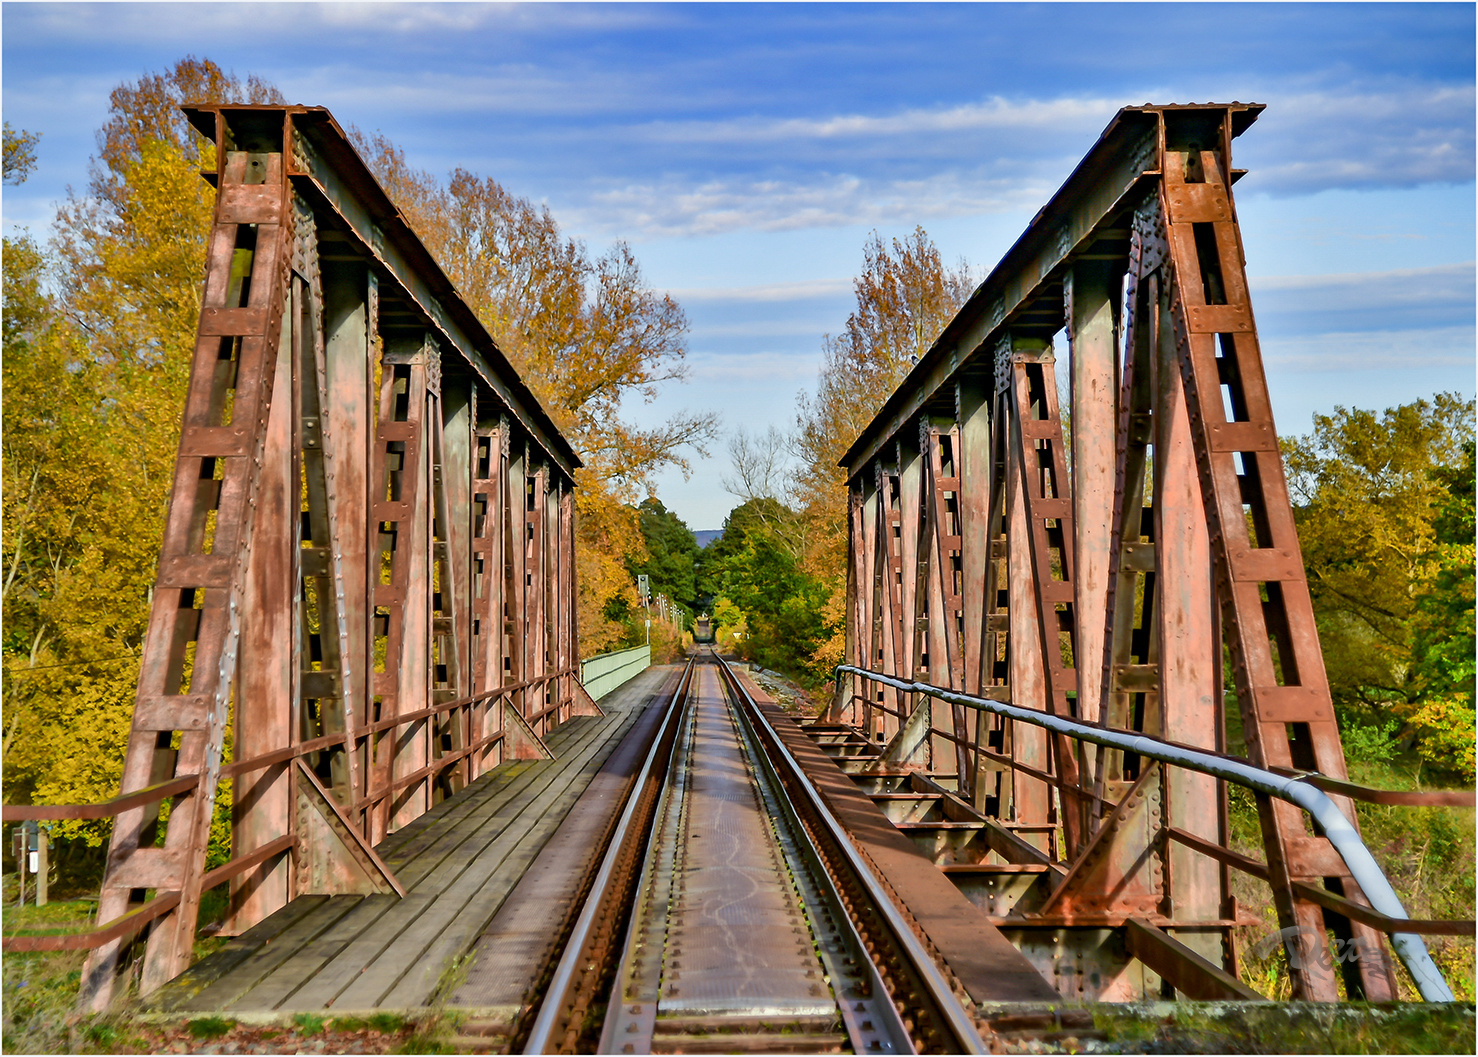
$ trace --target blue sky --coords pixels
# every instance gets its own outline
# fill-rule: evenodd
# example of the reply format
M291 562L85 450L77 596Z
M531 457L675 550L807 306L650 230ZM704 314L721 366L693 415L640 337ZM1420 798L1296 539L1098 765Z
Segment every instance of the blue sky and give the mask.
M1123 104L1243 99L1268 104L1266 113L1236 144L1236 163L1251 170L1236 191L1279 430L1306 433L1312 414L1339 404L1379 408L1445 390L1474 393L1475 8L1469 4L818 5L6 4L0 10L4 119L43 134L37 176L3 195L3 224L43 231L68 185L81 189L110 88L192 54L274 81L291 100L329 106L342 124L385 132L420 166L440 172L461 164L550 207L564 228L598 252L618 238L630 241L653 285L674 292L690 316L689 381L626 411L631 418L686 408L719 410L727 426L790 425L797 392L814 384L822 336L843 326L866 234L902 235L921 223L951 261L966 259L981 279ZM734 501L718 483L728 461L720 445L690 481L664 474L660 497L694 528L717 528Z

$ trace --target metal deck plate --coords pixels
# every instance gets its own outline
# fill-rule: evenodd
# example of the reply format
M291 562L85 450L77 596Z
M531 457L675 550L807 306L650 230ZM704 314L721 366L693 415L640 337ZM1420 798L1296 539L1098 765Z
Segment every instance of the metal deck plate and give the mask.
M714 668L705 665L696 672L696 715L684 816L682 853L673 887L659 1016L731 1013L772 1015L832 1014L837 1010L814 949L811 932L755 789Z

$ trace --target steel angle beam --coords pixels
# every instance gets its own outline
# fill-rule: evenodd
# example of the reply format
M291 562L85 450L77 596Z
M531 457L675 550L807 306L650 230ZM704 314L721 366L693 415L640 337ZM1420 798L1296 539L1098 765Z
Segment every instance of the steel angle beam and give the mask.
M350 139L326 108L305 106L215 105L182 108L194 127L212 141L217 137L217 114L223 119L259 116L264 127L290 114L295 133L288 176L306 179L314 193L329 205L365 254L374 261L382 282L388 279L440 337L443 345L456 351L487 388L492 391L567 476L582 463L490 335L359 156Z
M1202 111L1211 116L1230 111L1233 135L1240 135L1264 109L1264 104L1226 104L1126 107L1119 111L1081 162L983 282L840 461L853 478L948 385L964 376L963 369L983 350L992 349L1008 327L1021 327L1023 312L1053 284L1061 285L1067 264L1090 253L1122 211L1145 194L1158 172L1164 112ZM1048 335L1059 327L1047 326Z

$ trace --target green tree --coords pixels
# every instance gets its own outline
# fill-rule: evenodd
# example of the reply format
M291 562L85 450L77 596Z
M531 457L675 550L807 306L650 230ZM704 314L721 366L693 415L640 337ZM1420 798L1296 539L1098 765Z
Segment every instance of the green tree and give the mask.
M1313 434L1283 442L1299 534L1335 703L1346 716L1378 716L1388 708L1404 719L1412 718L1437 680L1438 657L1450 652L1458 630L1448 622L1460 618L1462 541L1444 542L1442 535L1461 535L1461 519L1438 517L1451 503L1463 501L1450 483L1462 477L1466 448L1473 440L1473 404L1451 393L1383 411L1337 408L1332 415L1315 415ZM1466 545L1471 555L1472 537L1469 521ZM1471 600L1471 572L1465 588Z
M629 563L628 567L632 576L643 574L648 576L654 594L661 593L682 606L689 622L697 600L695 568L700 551L693 533L684 522L671 512L655 497L648 497L638 508L640 528L645 545L646 557Z
M731 651L742 651L749 632L743 611L727 598L720 596L713 599L711 610L712 631L715 645L722 650Z
M1409 716L1421 735L1418 746L1425 761L1441 770L1452 771L1471 784L1475 776L1475 654L1478 650L1475 634L1475 463L1475 445L1471 439L1464 444L1463 460L1457 466L1433 468L1432 477L1446 489L1433 522L1435 571L1417 598L1413 622L1413 679L1418 699Z
M715 616L721 625L736 627L731 606L741 614L746 636L739 647L744 655L763 664L811 679L825 674L815 671L812 657L826 630L821 614L828 590L802 569L801 564L786 542L784 523L798 516L773 498L752 499L735 508L726 519L722 535L703 552L702 587L715 597Z

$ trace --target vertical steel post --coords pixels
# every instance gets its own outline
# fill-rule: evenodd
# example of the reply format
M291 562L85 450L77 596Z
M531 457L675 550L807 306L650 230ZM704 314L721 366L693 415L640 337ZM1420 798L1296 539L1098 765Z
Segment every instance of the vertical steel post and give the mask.
M1214 613L1215 599L1210 544L1169 309L1168 295L1160 306L1154 451L1154 496L1155 540L1174 542L1158 549L1156 588L1162 737L1181 744L1216 750L1221 649ZM1168 916L1189 920L1221 919L1227 902L1218 863L1172 841L1166 857ZM1169 768L1165 774L1167 823L1214 842L1220 841L1220 805L1225 793L1219 780L1180 768ZM1217 965L1223 961L1223 934L1218 932L1172 932L1180 941Z
M898 523L902 580L898 616L901 649L897 658L900 671L921 672L920 629L920 613L926 594L919 573L922 559L919 553L922 513L923 461L915 436L898 439L899 484ZM928 707L928 701L909 695L899 697L900 710L910 715L915 707ZM894 731L889 730L886 737L891 741Z
M1224 621L1253 762L1309 769L1342 779L1346 770L1276 437L1247 286L1241 239L1230 192L1231 113L1220 113L1213 124L1207 115L1166 114L1160 199L1176 281L1170 306L1224 614ZM1282 925L1295 929L1303 955L1291 969L1296 997L1325 1001L1339 998L1331 964L1317 954L1327 944L1326 923L1373 951L1382 949L1373 931L1293 896L1291 879L1326 886L1362 903L1365 897L1324 838L1306 835L1296 808L1261 797L1265 844ZM1394 978L1386 958L1366 957L1342 967L1347 990L1378 1002L1395 996ZM1354 825L1354 805L1339 796L1334 800Z
M849 551L847 594L848 625L846 630L845 655L863 658L867 664L874 664L878 627L875 612L877 602L876 579L877 541L876 509L878 501L876 480L865 480L848 488L849 504L848 517ZM835 720L861 727L870 739L875 737L875 726L871 704L872 691L858 678L850 676L846 684L839 682L834 691L832 713ZM866 699L859 710L858 698Z
M1079 674L1077 695L1078 717L1089 723L1099 721L1104 630L1102 616L1105 611L1113 502L1118 356L1116 305L1119 283L1109 261L1076 263L1065 279L1065 298L1068 320L1071 384L1072 493L1075 534L1074 556L1077 669Z
M126 810L115 819L99 906L99 921L121 917L139 892L151 888L181 893L178 906L150 926L141 983L145 992L162 984L190 964L203 865L239 653L241 608L246 591L261 459L278 371L287 282L287 243L292 226L284 155L293 131L287 116L233 143L222 117L216 123L218 193L210 238L201 313L171 497L121 786L126 793L175 775L199 775L195 789L174 800L162 848L155 845L159 806ZM108 1007L122 943L116 940L92 952L83 970L81 1003L99 1011Z
M323 411L326 432L335 438L334 465L340 555L343 569L344 619L349 638L349 659L344 698L353 729L361 729L369 722L374 643L371 628L372 570L370 561L375 535L370 523L369 484L374 431L372 273L362 264L320 260L323 284L326 368L330 397ZM355 767L360 779L352 795L361 800L367 792L368 755L363 743L355 749ZM353 822L363 826L362 812L353 812Z
M998 401L995 429L1000 432L1005 458L1004 487L1007 566L1009 681L1012 701L1022 707L1047 711L1047 688L1040 623L1036 609L1038 595L1031 546L1031 528L1024 474L1035 468L1024 467L1021 443L1015 440L1014 380L1012 364L1014 344L1008 337L997 352L996 372ZM1012 773L1014 822L1023 829L1021 837L1050 853L1058 852L1053 828L1059 823L1049 787L1038 779L1020 772ZM1041 772L1051 771L1047 737L1041 729L1018 724L1011 727L1009 756Z

